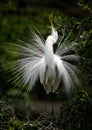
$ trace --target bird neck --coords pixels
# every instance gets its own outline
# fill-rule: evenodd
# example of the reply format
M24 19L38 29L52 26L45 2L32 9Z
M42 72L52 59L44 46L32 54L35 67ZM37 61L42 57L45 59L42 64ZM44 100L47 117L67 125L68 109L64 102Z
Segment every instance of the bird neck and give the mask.
M51 65L54 59L53 60L54 55L53 48L53 44L55 44L57 42L58 38L58 34L56 30L55 31L54 27L52 27L52 31L51 35L48 36L45 43L45 60L47 65Z
M48 43L48 41L45 45L45 60L47 65L48 65L50 64L50 66L53 60L54 53L53 52L53 44L52 43Z

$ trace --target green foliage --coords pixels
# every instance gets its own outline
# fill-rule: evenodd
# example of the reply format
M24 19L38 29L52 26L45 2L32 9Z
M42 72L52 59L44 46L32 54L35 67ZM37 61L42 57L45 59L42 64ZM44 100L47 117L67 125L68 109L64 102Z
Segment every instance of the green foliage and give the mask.
M0 41L2 44L6 42L9 42L15 39L19 39L23 38L24 34L27 39L28 33L26 32L25 34L25 29L26 29L29 24L30 26L30 19L27 18L23 16L20 17L16 16L3 17L1 14L0 19L0 29L1 27L0 36Z
M17 88L11 88L7 91L7 95L8 99L7 99L9 103L14 104L12 105L19 104L24 104L24 106L29 107L31 111L32 105L32 100L31 96L25 89L20 87L21 88L15 87Z
M85 78L83 79L85 79L84 84L89 84L92 80L92 73L91 69L92 63L92 31L91 26L92 28L92 22L91 18L84 18L80 20L75 18L74 17L70 18L66 16L58 16L60 17L56 17L55 16L54 21L57 25L57 27L61 36L63 35L62 31L63 33L64 31L64 35L65 39L68 35L69 36L67 40L67 43L70 45L75 47L80 57L80 62L79 66L83 73Z
M13 117L11 117L10 120L10 122L8 130L17 130L15 129L20 130L24 130L22 124L17 120Z
M53 113L44 113L46 114L32 113L27 116L22 115L22 113L18 111L16 112L13 106L9 105L5 100L1 100L0 103L0 129L15 130L44 130L54 130L52 129L59 130L61 129L66 130L91 130L92 128L92 116L91 118L92 112L92 100L88 95L88 93L84 90L80 90L76 96L77 97L72 99L64 102L62 102L61 106L61 110L59 114ZM22 119L19 117L23 117Z
M15 3L11 0L9 0L7 4L5 6L8 12L16 12L17 11L16 4L17 3Z
M67 102L61 106L61 114L60 118L61 122L60 122L63 127L64 130L88 130L92 129L92 120L91 116L92 112L92 102L88 96L87 92L83 90L79 91L77 98L72 99L71 101Z
M92 63L92 58L91 60L92 54L92 40L91 39L92 35L92 31L90 30L88 31L84 31L82 35L81 34L81 39L78 46L77 45L78 52L81 57L81 60L80 61L82 70L85 74L86 75L86 79L88 79L89 83L91 81L92 73L91 69Z
M8 103L4 101L6 100L0 100L0 129L4 130L2 129L13 130L24 130L23 127L22 123L18 120L14 112L14 111L13 107L8 104L6 104Z
M87 10L92 13L92 1L91 0L85 1L87 0L78 0L78 5L80 6L85 10Z
M11 76L10 69L11 68L9 64L8 66L9 61L10 63L11 61L16 59L16 54L12 53L10 53L11 50L14 51L18 48L15 48L13 44L17 42L16 41L15 39L21 39L25 40L26 39L27 41L28 37L28 33L29 33L27 29L26 28L30 23L30 19L26 18L21 16L22 17L14 16L5 17L2 15L0 15L0 31L1 29L0 34L0 78L1 76L0 83L0 89L1 93L6 94L7 96L7 91L12 88L13 84L9 84L11 83L7 81L11 78L8 77Z

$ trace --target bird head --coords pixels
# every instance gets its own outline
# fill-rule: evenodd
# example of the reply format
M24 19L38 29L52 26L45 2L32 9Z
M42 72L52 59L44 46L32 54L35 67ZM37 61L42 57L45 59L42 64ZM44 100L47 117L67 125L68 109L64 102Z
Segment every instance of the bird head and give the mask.
M50 19L51 27L52 31L51 35L53 35L55 39L56 42L58 39L58 33L55 28L53 24L52 19Z

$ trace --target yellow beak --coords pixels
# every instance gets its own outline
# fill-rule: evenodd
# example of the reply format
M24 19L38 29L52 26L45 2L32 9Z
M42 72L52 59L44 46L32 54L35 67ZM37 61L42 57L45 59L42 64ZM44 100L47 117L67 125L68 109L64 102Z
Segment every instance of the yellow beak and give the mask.
M51 26L54 26L52 20L50 19Z

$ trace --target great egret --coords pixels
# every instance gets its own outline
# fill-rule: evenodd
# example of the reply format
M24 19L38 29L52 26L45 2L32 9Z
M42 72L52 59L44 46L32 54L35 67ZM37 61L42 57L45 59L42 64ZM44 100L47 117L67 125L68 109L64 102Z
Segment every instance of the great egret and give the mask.
M58 39L58 33L55 28L53 24L52 20L50 20L51 24L51 33L47 38L45 41L44 39L40 33L38 33L38 34L33 31L32 32L32 38L30 42L31 43L26 43L20 40L19 41L24 43L24 45L19 45L17 46L21 48L21 52L16 52L18 53L23 57L21 58L16 61L15 60L14 73L15 82L16 80L18 84L24 83L22 84L24 85L28 84L29 85L28 90L29 91L31 90L37 80L40 79L41 84L43 84L45 90L48 95L51 91L53 93L56 91L60 84L60 82L62 82L65 89L68 92L74 88L75 86L79 84L79 80L77 74L79 71L77 67L73 64L71 63L78 61L79 57L75 53L74 48L68 44L66 44L68 37L64 40L62 35L63 43L58 43L56 51L55 50L55 54L53 50L53 45L57 43ZM72 61L74 62L71 62Z

